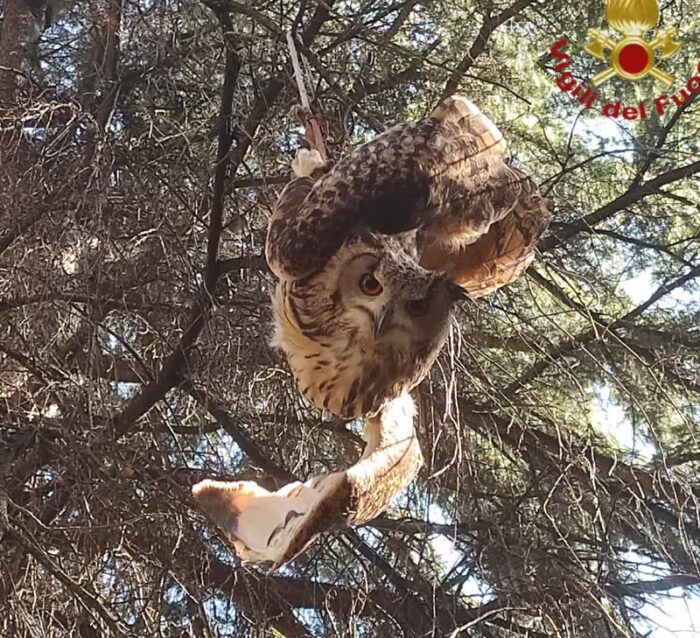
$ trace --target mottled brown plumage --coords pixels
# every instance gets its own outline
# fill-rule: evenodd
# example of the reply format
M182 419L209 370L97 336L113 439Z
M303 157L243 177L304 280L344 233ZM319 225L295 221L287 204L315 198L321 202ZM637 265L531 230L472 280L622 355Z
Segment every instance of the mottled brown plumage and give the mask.
M462 294L475 298L509 283L528 266L534 255L534 245L548 221L545 204L531 179L502 160L505 144L497 128L472 104L463 98L449 98L427 119L394 127L359 148L330 169L308 151L298 156L295 171L298 176L283 190L270 221L267 244L267 261L280 280L274 296L275 342L285 353L301 393L318 407L348 418L375 413L387 401L413 388L426 375L445 340L455 300ZM383 289L377 296L363 293L358 282L368 272L377 278ZM363 269L354 268L365 254ZM425 311L417 317L412 307ZM393 325L387 330L386 315ZM376 331L382 320L384 331Z
M281 193L269 225L266 259L280 280L272 297L275 322L274 343L284 351L300 392L317 407L345 417L364 417L365 454L351 469L288 485L272 494L252 482L224 483L204 480L192 492L242 558L279 566L297 555L322 531L377 517L416 474L423 461L413 425L414 407L409 392L425 377L445 341L455 301L465 296L474 298L503 286L519 275L533 259L535 243L548 221L545 205L531 179L503 161L504 143L496 127L467 100L451 97L424 121L395 127L362 146L330 169L315 152L301 151L292 165L296 176Z

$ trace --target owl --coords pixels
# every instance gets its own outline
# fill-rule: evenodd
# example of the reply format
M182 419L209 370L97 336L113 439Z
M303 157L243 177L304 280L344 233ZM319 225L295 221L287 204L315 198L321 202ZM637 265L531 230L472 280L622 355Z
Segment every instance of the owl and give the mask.
M317 407L345 417L362 417L366 446L361 458L348 469L289 484L272 493L251 481L226 482L205 480L192 487L194 496L242 559L279 567L300 553L321 532L371 520L413 479L423 462L414 426L415 408L409 392L425 377L445 341L457 301L479 297L515 279L533 259L535 243L549 220L545 204L531 179L503 161L504 141L497 129L470 101L457 97L446 100L426 119L390 129L329 168L316 152L300 151L292 165L296 177L284 189L271 216L266 247L267 261L279 280L272 299L275 328L274 343L284 351L300 392Z
M383 405L415 387L427 374L446 339L456 301L481 296L513 280L532 261L535 243L549 220L545 204L531 179L503 161L504 141L496 126L464 97L448 98L427 119L394 127L359 148L329 169L315 152L301 151L292 166L296 176L282 192L270 220L266 248L268 264L280 280L273 295L274 343L285 353L300 393L319 408L349 419L378 413Z

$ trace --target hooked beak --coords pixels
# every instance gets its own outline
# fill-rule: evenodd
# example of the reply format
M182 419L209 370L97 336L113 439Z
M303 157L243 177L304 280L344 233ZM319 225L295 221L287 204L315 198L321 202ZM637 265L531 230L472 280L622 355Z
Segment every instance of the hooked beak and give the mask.
M387 329L390 325L393 312L391 307L389 306L383 308L379 314L374 316L374 335L375 339L381 336Z

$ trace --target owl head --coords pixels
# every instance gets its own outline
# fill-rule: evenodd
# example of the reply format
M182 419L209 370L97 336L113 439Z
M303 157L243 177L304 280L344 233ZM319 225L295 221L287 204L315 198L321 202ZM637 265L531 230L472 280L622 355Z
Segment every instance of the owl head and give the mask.
M417 385L428 372L447 336L455 301L465 293L445 275L423 269L416 261L415 234L388 236L367 232L354 233L321 271L305 279L280 282L273 297L275 332L273 342L285 352L300 392L316 406L341 416L351 418L374 414L389 401Z

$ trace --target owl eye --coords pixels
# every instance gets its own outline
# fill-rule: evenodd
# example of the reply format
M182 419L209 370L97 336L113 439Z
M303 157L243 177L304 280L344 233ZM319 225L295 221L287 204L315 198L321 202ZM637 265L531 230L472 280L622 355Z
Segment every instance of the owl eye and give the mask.
M427 297L422 299L410 300L406 302L405 307L408 314L414 317L422 317L428 312L429 308L429 303Z
M366 273L361 276L359 283L360 288L363 293L369 296L377 296L383 291L383 287L381 284L372 273Z

